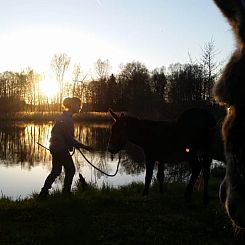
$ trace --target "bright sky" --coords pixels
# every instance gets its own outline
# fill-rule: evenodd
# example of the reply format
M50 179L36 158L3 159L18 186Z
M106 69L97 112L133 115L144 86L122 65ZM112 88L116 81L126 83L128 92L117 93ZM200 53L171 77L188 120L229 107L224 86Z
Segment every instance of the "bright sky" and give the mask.
M188 51L193 59L201 57L201 47L212 39L220 53L217 58L219 61L228 59L234 47L234 43L230 27L214 4L212 0L89 0L9 0L1 1L0 16L0 72L8 70L17 71L30 67L39 72L44 72L49 69L51 60L55 53L66 53L71 57L72 63L80 63L83 71L86 72L93 68L98 57L103 60L108 59L115 73L120 63L124 64L133 60L143 62L150 70L158 67L165 66L177 62L184 63L189 61Z

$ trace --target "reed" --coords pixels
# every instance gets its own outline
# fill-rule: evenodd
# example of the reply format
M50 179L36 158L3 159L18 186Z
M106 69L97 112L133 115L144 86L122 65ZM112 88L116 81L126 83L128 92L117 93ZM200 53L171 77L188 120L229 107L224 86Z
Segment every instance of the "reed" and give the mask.
M0 118L1 120L10 121L35 121L39 122L46 121L54 121L56 117L61 113L59 112L16 112L18 113L14 113L0 114ZM111 121L111 118L107 112L81 112L81 113L74 115L74 120L77 121L91 121L96 122L103 121L101 122L107 121Z

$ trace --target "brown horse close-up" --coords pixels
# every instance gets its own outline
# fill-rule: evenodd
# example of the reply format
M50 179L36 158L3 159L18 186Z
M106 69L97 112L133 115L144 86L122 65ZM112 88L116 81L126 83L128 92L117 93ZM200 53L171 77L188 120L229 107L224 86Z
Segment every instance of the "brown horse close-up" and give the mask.
M201 171L203 171L204 187L203 200L206 205L209 201L208 194L208 183L210 172L210 166L213 158L213 151L212 147L215 139L216 126L216 122L212 114L206 110L197 108L193 108L182 113L176 121L163 121L141 120L131 116L127 116L122 113L119 116L111 110L109 110L115 122L112 126L108 149L113 154L115 154L121 150L126 144L128 142L134 143L142 148L145 154L146 174L143 195L147 195L152 178L154 165L157 160L158 164L158 168L157 179L159 183L159 188L161 192L164 179L164 163L173 163L188 162L190 165L192 170L190 180L186 188L185 197L186 201L190 201L194 186Z
M220 200L224 203L227 212L234 225L239 228L245 228L245 0L214 0L215 3L225 17L232 28L235 38L237 46L229 61L225 67L221 76L214 88L214 94L218 102L227 107L227 114L223 124L222 133L226 160L227 164L226 169L226 175L220 187Z

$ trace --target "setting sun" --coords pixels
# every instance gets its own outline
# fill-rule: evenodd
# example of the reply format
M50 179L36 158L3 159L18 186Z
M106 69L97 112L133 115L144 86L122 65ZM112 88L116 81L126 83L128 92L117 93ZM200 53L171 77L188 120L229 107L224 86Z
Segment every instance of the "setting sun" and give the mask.
M58 90L59 92L59 87L58 83L52 80L50 80L44 79L46 80L41 80L39 83L41 92L43 95L44 96L45 96L50 100L54 98L56 95L57 97Z

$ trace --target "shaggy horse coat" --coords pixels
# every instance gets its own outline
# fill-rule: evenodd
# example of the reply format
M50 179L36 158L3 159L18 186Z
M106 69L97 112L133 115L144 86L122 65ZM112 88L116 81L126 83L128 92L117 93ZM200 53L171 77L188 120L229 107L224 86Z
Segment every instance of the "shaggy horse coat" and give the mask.
M227 166L226 167L226 175L220 187L220 199L225 205L228 214L236 227L245 228L245 0L214 0L215 3L224 15L231 26L233 31L237 46L234 52L226 66L219 80L214 88L214 94L218 102L227 107L227 114L223 124L222 133Z

